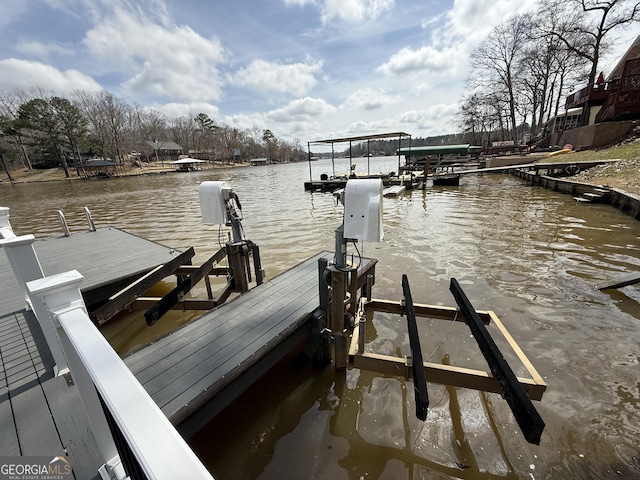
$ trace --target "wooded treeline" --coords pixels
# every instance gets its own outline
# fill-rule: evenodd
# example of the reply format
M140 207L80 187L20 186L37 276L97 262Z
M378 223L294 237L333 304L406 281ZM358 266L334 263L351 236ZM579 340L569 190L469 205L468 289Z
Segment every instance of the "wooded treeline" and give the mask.
M493 140L511 140L517 143L543 136L545 123L564 109L564 100L569 93L597 81L601 56L609 51L615 38L612 33L640 19L640 2L628 0L539 0L537 10L529 14L515 14L496 27L471 54L471 70L467 80L467 87L460 103L459 126L468 143L485 146Z
M264 156L275 163L307 159L307 152L301 148L300 142L290 143L278 138L269 130L252 129L242 130L217 122L204 113L191 117L168 118L159 111L127 102L106 91L96 92L76 92L73 98L65 98L41 91L0 92L0 152L7 167L21 166L26 169L54 166L62 166L69 177L69 168L81 166L88 158L108 159L119 162L154 160L154 149L148 142L174 142L181 147L183 153L214 161L236 162Z

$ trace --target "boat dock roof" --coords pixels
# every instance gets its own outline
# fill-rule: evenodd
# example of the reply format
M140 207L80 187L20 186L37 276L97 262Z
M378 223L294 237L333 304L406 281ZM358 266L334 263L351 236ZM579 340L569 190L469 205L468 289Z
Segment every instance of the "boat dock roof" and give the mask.
M353 142L375 140L391 138L397 137L401 139L403 137L411 137L411 135L407 133L403 132L393 132L387 133L377 134L335 138L319 140L309 142L310 145L323 144L329 144L340 143Z
M422 156L431 155L467 154L475 150L481 150L482 147L478 147L467 144L460 144L458 145L447 145L425 146L415 146L399 148L397 151L398 155Z

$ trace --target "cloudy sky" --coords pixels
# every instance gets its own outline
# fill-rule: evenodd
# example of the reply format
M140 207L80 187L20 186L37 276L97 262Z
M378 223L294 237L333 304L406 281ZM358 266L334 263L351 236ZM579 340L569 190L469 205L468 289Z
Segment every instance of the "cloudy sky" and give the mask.
M205 113L215 120L242 129L270 129L277 137L304 142L328 137L404 131L418 137L456 132L454 116L464 86L469 54L496 24L515 13L532 10L535 0L0 0L0 91L38 87L69 97L76 90L107 90L130 103L153 107L170 117ZM610 58L605 58L604 69L616 62ZM629 40L616 51L626 50Z

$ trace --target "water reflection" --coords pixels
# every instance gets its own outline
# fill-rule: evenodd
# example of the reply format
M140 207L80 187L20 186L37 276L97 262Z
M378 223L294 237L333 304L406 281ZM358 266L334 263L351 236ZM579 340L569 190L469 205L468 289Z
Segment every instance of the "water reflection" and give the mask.
M539 447L526 444L502 398L461 389L449 393L444 387L430 386L434 404L424 425L412 417L411 383L352 370L342 380L329 369L318 370L299 360L279 368L193 441L218 478L487 478L640 478L639 347L640 325L640 292L636 286L602 293L595 286L640 268L640 223L605 205L578 205L571 197L528 186L509 176L463 177L460 187L435 187L384 200L384 242L361 245L365 255L379 259L374 296L389 299L401 298L400 276L408 273L415 302L452 306L448 280L456 276L476 309L494 309L549 385L538 408L547 425ZM202 180L226 180L235 188L243 205L246 234L259 245L268 277L276 275L319 250L333 248L333 233L343 213L331 195L304 192L302 185L309 175L305 164L286 165L88 182L0 186L0 205L11 207L11 221L18 234L34 233L38 238L61 234L54 210L64 210L73 232L86 228L82 207L89 206L99 227L110 224L179 249L196 248L196 262L203 261L217 249L218 227L201 226L196 190ZM367 339L378 348L408 352L408 338L393 319L382 317L375 324L374 338ZM455 326L448 340L436 351L439 358L449 353L453 365L475 364L468 330ZM427 326L431 340L422 346L427 354L433 352L448 332L435 321ZM397 159L372 159L372 170L394 170ZM133 331L127 324L115 327L110 336L123 339ZM332 168L329 162L318 161L313 167L316 176Z

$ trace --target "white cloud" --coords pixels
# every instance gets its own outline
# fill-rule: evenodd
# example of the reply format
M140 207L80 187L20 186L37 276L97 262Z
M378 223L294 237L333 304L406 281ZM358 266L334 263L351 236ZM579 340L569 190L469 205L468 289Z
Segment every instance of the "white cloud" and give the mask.
M388 95L380 89L364 88L351 94L343 103L339 108L343 110L356 111L368 111L382 108L388 105L394 101L394 98Z
M445 26L434 39L439 38L448 45L458 44L460 51L470 52L499 24L516 13L531 12L537 8L538 0L455 0L453 7L447 12L447 21Z
M200 35L187 26L164 26L152 23L143 18L136 18L123 10L118 10L112 16L105 19L87 33L84 42L90 52L98 59L107 63L114 71L135 72L124 84L125 88L136 94L151 93L165 97L188 101L205 100L219 100L221 82L216 65L224 61L224 50L216 37L206 38Z
M266 115L269 119L278 122L295 122L319 117L336 111L336 108L321 99L306 97L294 100L284 107L268 112Z
M386 11L391 9L394 5L394 0L324 0L322 7L322 19L323 23L328 23L334 21L343 21L349 23L359 23L377 18Z
M438 50L428 44L418 49L413 49L409 47L405 47L390 57L389 60L377 68L377 71L388 76L405 74L403 73L426 70L438 72L445 72L454 68L456 61L456 52L451 49Z
M439 104L423 110L414 110L406 112L399 117L399 123L410 125L414 128L426 131L439 131L442 125L450 126L455 124L455 119L458 109L457 103L451 104Z
M152 108L164 114L167 118L190 117L194 117L199 113L204 113L216 121L219 117L219 110L217 106L204 102L182 103L171 102L171 103L151 105Z
M19 52L26 55L42 59L46 59L53 55L72 55L73 51L69 48L53 43L48 44L37 41L25 41L16 45L15 49Z
M313 4L317 3L317 0L284 0L285 5L304 6L308 4Z
M90 76L73 69L61 71L52 66L40 62L9 58L0 61L0 90L10 91L15 89L36 88L54 92L59 95L71 95L75 90L99 91L103 88Z
M256 59L247 66L241 69L232 77L232 81L241 86L249 88L256 91L263 92L274 91L288 93L295 96L301 96L306 94L318 83L314 75L321 70L323 62L283 64Z

